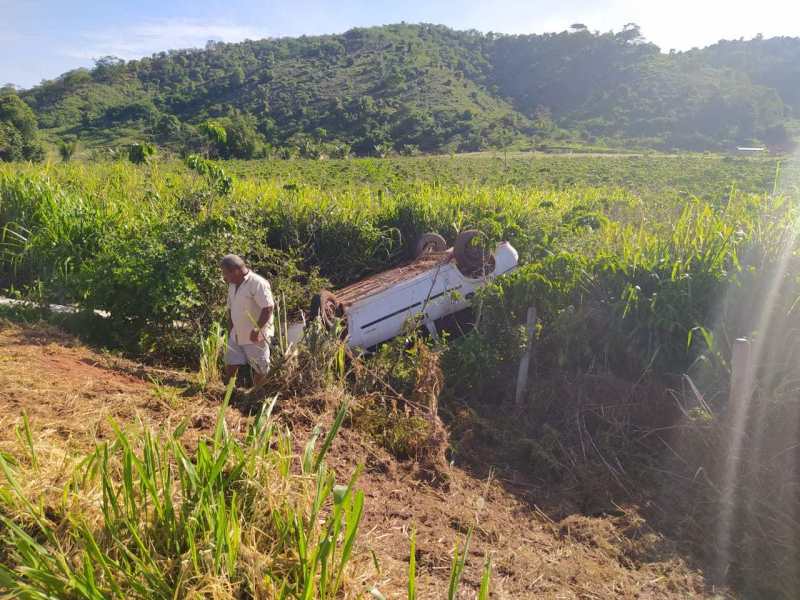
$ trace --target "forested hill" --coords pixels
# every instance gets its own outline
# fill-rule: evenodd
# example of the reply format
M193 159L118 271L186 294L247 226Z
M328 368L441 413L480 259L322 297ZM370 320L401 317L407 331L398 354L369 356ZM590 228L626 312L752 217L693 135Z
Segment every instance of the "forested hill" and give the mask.
M630 25L619 32L596 33L578 24L563 33L515 36L452 30L443 26L402 24L349 31L339 35L209 44L203 50L173 50L128 63L106 56L92 70L78 69L19 94L34 111L45 138L53 142L77 136L85 146L111 146L146 140L181 151L203 147L218 155L248 157L267 152L338 155L460 151L538 143L630 144L660 148L721 149L744 144L788 145L794 119L800 116L800 37L726 42L684 53L665 53L642 38L638 27ZM227 132L209 143L209 122Z

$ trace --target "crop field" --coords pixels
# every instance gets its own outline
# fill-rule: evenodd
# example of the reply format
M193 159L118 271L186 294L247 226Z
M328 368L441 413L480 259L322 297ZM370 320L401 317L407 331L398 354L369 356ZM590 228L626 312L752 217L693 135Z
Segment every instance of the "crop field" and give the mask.
M22 334L42 315L123 363L147 373L161 409L143 408L137 423L112 409L112 428L74 435L80 444L55 440L42 412L0 390L0 399L9 403L8 436L0 436L0 584L22 597L415 598L418 578L421 598L602 597L641 593L663 598L712 597L715 584L726 593L789 598L800 583L796 490L800 457L791 430L797 398L792 373L800 287L795 243L800 174L790 159L707 156L548 156L498 155L304 161L177 161L0 165L0 295L77 306L77 315L58 318L36 307L9 311L4 345L23 353ZM480 229L489 243L508 239L520 253L520 269L484 288L475 301L476 329L438 344L413 334L368 356L347 355L339 338L318 328L292 353L279 338L270 382L256 398L218 381L225 289L216 265L223 254L234 251L272 282L282 320L299 316L319 289L342 286L410 259L417 236L435 230L451 242L466 229ZM750 456L727 481L724 457L730 454L731 412L727 404L733 340L741 335L770 340L769 369L757 372L753 428L735 449ZM444 537L417 511L389 527L370 516L370 503L390 507L392 485L422 499L450 494L488 508L460 516ZM513 401L517 368L526 346L525 315L532 305L537 311L533 384L522 401ZM541 547L542 557L559 555L554 538L583 562L557 570L519 548ZM611 583L591 596L591 583L573 574L588 569ZM732 510L719 510L726 484L740 499ZM186 398L206 406L202 420L192 421ZM409 470L388 484L395 460ZM749 542L728 548L730 533ZM697 535L725 527L721 536Z
M620 187L635 192L673 192L712 200L724 197L733 188L750 193L773 192L781 159L776 157L739 157L702 154L642 155L560 155L554 154L485 152L471 155L370 159L286 161L228 161L229 171L243 177L278 180L288 184L295 183L331 188L367 186L376 189L396 190L414 182L423 181L448 186L458 185L513 186L528 189L560 189L576 186L603 187ZM798 187L798 175L790 171L783 179L784 185Z

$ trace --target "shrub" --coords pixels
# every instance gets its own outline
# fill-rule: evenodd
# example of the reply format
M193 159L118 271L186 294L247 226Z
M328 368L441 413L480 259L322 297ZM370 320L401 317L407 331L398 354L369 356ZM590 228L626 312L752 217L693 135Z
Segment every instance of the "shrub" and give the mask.
M149 143L133 143L128 148L128 158L131 163L136 164L143 164L149 161L156 153L156 149L154 145Z
M72 139L63 139L59 141L58 146L59 155L60 155L63 162L69 162L78 150L78 141L76 137Z

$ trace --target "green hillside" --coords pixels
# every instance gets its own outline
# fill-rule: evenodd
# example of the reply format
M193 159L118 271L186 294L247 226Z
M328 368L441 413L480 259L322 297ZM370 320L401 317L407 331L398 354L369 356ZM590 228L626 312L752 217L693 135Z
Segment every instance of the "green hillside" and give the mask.
M594 33L579 25L562 33L515 36L452 30L443 26L401 24L349 31L340 35L259 40L233 44L211 43L203 50L174 50L127 63L111 57L100 59L92 70L77 69L20 94L36 113L43 136L51 142L78 137L84 146L116 146L144 139L177 151L204 150L222 157L249 158L266 154L316 156L329 155L475 151L487 148L544 144L633 145L666 149L724 149L743 144L790 145L792 119L800 113L800 38L723 42L702 50L665 54L642 38L637 26L628 26L618 33ZM227 140L211 144L197 127L211 119L227 131Z

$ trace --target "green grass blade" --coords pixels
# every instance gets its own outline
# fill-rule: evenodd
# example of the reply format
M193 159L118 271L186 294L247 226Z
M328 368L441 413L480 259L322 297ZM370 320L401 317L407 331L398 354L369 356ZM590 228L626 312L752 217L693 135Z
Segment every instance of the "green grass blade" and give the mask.
M465 566L473 529L471 526L467 533L464 545L463 552L459 554L457 545L454 549L450 580L448 590L448 600L455 600L458 591Z
M318 469L320 465L331 446L343 422L348 410L349 400L344 400L338 409L330 429L328 432L317 456L313 468L314 470Z
M491 564L491 556L487 554L478 596L478 600L489 600L490 592Z
M408 600L416 600L416 530L412 530L410 542L410 550L408 574L408 592L407 596Z

